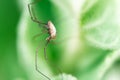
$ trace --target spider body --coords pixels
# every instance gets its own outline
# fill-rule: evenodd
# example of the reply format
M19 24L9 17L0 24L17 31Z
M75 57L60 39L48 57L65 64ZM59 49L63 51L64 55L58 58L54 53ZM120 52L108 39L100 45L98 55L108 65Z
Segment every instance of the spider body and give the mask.
M51 21L48 21L48 22L47 26L48 30L49 37L45 40L50 41L51 39L55 39L56 37L56 29L54 25Z

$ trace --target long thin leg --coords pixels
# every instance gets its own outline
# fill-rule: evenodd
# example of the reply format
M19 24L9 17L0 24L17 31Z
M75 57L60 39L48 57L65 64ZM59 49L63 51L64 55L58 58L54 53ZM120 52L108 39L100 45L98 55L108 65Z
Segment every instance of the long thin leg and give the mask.
M34 40L38 37L42 35L44 33L38 33L40 34L35 34L37 35L33 36L32 40Z
M46 23L44 23L38 20L36 16L35 17L35 13L32 6L33 5L39 2L39 0L37 0L33 2L28 4L28 9L32 20L37 23L41 24L46 25Z
M41 72L38 68L38 54L39 46L36 50L35 59L35 67L36 71L45 77L49 80L52 80L50 78Z
M55 68L56 68L59 73L61 73L61 80L63 80L63 77L61 69L54 64L50 62L51 63L49 63L48 58L46 52L47 47L51 39L50 37L49 40L48 39L44 49L44 57L46 61L46 63L47 61L49 65L50 64Z
M48 40L44 48L44 57L47 62L48 60L46 53L46 49L50 41L51 40Z
M32 40L36 40L35 39L43 34L49 32L45 30L41 32L42 33L37 34L34 36L33 36Z

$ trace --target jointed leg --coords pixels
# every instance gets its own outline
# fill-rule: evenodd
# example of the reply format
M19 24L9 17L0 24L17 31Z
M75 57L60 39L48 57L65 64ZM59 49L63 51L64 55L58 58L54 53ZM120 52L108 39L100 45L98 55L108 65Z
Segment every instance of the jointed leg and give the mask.
M51 62L48 61L48 58L46 53L46 49L51 39L50 37L47 41L47 42L44 49L44 57L46 61L47 62L49 62L47 63L52 65L52 67L56 68L56 69L60 74L61 72L61 80L63 80L63 77L61 69Z
M46 49L50 41L51 40L47 40L47 42L44 48L44 57L47 62L48 60L46 53Z
M35 17L35 13L32 6L33 5L39 2L39 0L37 0L33 2L28 4L28 9L32 20L37 23L46 25L46 23L44 23L38 20L36 16Z
M45 30L40 33L34 36L33 36L32 40L36 40L35 39L43 34L49 32Z
M45 77L49 80L51 80L51 79L40 71L39 72L38 65L38 54L39 46L36 51L35 58L35 67L36 71Z

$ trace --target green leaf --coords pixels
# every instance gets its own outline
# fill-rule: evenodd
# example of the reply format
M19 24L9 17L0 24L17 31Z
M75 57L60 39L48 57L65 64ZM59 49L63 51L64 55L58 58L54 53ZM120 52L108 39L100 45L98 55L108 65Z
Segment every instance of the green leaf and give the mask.
M78 79L73 76L72 75L63 73L64 74L59 75L52 79L53 80L76 80Z
M82 29L84 33L86 40L92 45L100 48L107 49L116 49L120 47L120 34L119 36L120 30L120 11L119 9L120 5L120 1L118 0L91 0L94 1L95 1L93 5L88 8L90 9L82 8L85 9L85 11L83 10L82 16L81 19L81 23ZM87 1L88 4L90 1Z

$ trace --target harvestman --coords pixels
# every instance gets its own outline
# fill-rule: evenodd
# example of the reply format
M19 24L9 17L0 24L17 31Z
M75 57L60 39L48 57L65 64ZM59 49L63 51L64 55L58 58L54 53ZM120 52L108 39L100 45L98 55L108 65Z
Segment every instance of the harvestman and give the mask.
M47 46L52 39L55 39L56 35L56 29L54 25L51 21L49 21L46 23L44 23L40 21L36 18L35 13L34 13L32 5L36 4L39 0L38 1L34 1L34 2L28 4L28 8L32 21L42 25L45 27L49 35L49 38L48 36L46 40L47 42L44 48L44 56L46 61L48 61L46 53L46 50ZM36 52L35 61L35 67L37 72L38 72L49 80L51 80L51 79L40 71L39 71L37 63L37 58L38 52ZM61 74L61 70L59 69L58 70Z

